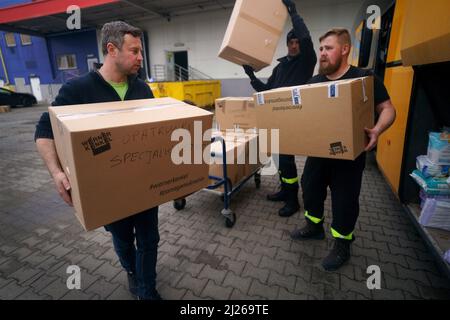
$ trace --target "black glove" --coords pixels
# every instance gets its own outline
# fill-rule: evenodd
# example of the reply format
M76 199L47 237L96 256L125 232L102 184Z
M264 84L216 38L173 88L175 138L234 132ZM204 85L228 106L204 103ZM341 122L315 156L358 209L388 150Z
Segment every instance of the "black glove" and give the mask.
M288 11L288 12L291 16L296 13L297 13L296 8L296 7L295 3L291 0L282 0L283 3L286 7Z
M248 75L251 80L252 78L252 80L256 78L256 76L255 76L253 67L252 67L248 65L243 65L244 70L247 75Z

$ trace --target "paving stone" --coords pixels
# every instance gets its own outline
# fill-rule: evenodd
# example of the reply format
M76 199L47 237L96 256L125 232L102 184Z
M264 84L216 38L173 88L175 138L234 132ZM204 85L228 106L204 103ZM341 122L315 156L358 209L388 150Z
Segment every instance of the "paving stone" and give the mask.
M251 282L251 278L247 277L246 278L235 275L232 271L227 272L227 273L222 285L225 287L228 287L238 289L241 293L245 294L248 292Z
M107 300L135 300L135 299L125 287L121 285L119 285L116 290L107 297Z
M192 277L197 277L205 266L205 264L201 263L202 264L194 263L192 262L187 260L183 260L177 268L177 270L181 272L185 272L189 273Z
M20 286L17 282L13 280L6 285L2 288L0 290L0 300L12 300L16 298L22 294L28 289L25 287Z
M282 273L286 276L291 276L291 275L302 278L306 281L311 281L312 277L312 268L314 268L310 265L299 263L301 264L295 265L291 262L287 261L285 265L284 273Z
M27 266L22 266L21 268L17 270L8 277L15 279L19 285L23 285L26 281L35 276L41 272L42 271L36 268L32 268Z
M228 271L224 270L218 270L210 267L209 265L205 265L198 277L200 279L205 279L212 280L217 285L221 285Z
M105 279L98 279L85 290L84 290L88 295L90 294L94 295L99 295L101 300L104 300L108 298L120 285L116 283L112 283L104 280Z
M255 267L250 264L246 264L241 276L244 277L252 277L250 278L258 279L261 283L266 284L271 270L260 268Z
M179 289L168 286L163 286L159 288L158 287L158 291L161 296L164 300L181 300L186 293L187 293L187 289Z
M12 258L8 260L0 265L0 274L5 278L16 271L21 268L22 264L20 263L16 260Z
M345 276L341 276L340 278L341 284L341 290L345 292L350 291L355 292L363 296L367 299L371 299L371 290L368 289L366 281L356 281L352 279L350 279Z
M93 274L96 275L106 278L109 281L115 277L120 271L121 273L122 268L118 268L111 265L109 262L104 262L100 267L95 270Z
M256 300L259 298L255 297L252 297L247 295L243 293L238 289L233 289L232 293L230 297L230 298L231 301L236 300Z
M69 292L64 295L61 299L62 300L92 300L94 296L93 294L89 294L80 290L70 290Z
M58 279L57 277L52 275L42 274L29 285L34 289L35 292L40 292L51 283L57 280Z
M226 257L224 257L220 264L222 267L223 265L223 269L226 270L232 271L235 275L240 276L242 273L246 264L248 264L244 261L236 261Z
M220 256L229 257L230 259L234 259L237 257L241 250L239 249L234 249L223 245L219 245L214 253L216 256Z
M48 300L51 298L48 296L42 296L38 294L31 289L29 289L27 290L16 298L18 300Z
M286 276L273 271L271 271L268 279L267 284L270 286L277 286L285 289L292 293L293 293L295 289L296 277L294 276Z
M260 297L264 299L266 299L273 300L277 298L279 290L279 287L274 285L266 285L261 283L258 279L254 279L249 289L249 295L254 296Z
M273 259L275 256L277 252L277 248L275 247L268 247L257 244L253 250L253 254L258 255L263 255L269 258Z
M231 294L233 289L231 288L216 285L214 281L209 280L207 284L202 293L202 297L206 297L211 298L214 300L228 300Z
M208 279L199 279L191 277L189 274L185 274L176 286L176 288L181 289L185 289L193 292L196 296L200 297L201 294L203 290L208 282Z
M394 278L392 277L388 274L384 274L385 279L386 283L386 288L392 290L398 289L403 291L408 292L413 295L419 295L419 293L416 282L412 280L407 279L409 280Z
M43 294L50 296L53 300L58 300L60 299L70 291L67 287L66 283L58 279L58 280L51 282L51 283L39 292Z

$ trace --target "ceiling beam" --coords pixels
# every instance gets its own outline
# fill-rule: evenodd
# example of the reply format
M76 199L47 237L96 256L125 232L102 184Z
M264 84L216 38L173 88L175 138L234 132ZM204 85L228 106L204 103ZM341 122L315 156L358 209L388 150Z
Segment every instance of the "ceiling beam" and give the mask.
M148 13L156 15L164 18L170 20L171 17L169 13L167 13L161 12L156 9L150 9L141 5L139 5L135 3L131 0L120 0L120 1L135 7Z

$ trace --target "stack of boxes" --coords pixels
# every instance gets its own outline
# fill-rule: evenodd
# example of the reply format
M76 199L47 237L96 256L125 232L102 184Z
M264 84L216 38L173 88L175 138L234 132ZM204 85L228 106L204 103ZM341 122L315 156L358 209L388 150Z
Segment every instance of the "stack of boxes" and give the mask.
M212 132L213 137L219 137L224 140L226 151L227 175L230 180L231 185L235 186L245 178L256 172L261 166L259 163L259 142L256 127L256 118L254 102L252 98L240 97L230 97L226 98L217 99L215 103L215 111L217 130ZM211 145L211 151L214 156L210 167L209 174L218 178L223 178L223 155L222 142L218 140Z
M450 163L450 132L442 131L444 132L431 132L429 135L429 142L427 155L418 156L416 162L417 169L411 173L411 177L417 182L421 189L420 193L421 201L421 214L418 221L424 226L450 230L450 179L449 175Z

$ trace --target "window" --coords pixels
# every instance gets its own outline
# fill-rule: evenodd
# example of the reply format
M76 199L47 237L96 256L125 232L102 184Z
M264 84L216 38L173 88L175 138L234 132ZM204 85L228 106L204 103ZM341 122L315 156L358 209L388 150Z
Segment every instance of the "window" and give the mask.
M58 68L59 70L76 69L77 67L76 59L76 55L74 54L69 54L67 55L61 55L57 57L57 62Z
M30 45L32 44L31 40L31 36L26 34L20 34L21 41L22 45Z
M5 37L6 43L8 47L15 47L16 45L15 37L13 33L7 32L9 33L5 33Z

